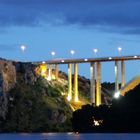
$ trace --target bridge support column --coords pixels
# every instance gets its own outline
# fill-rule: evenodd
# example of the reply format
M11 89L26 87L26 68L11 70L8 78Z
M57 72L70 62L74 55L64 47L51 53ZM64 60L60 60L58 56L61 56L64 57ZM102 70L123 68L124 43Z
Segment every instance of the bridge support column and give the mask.
M48 79L49 81L52 80L52 64L50 64L49 67Z
M70 62L68 65L68 95L67 99L69 102L72 98L72 64Z
M76 63L74 63L74 101L77 102L78 100L78 64Z
M95 106L95 64L96 63L92 62L90 64L90 98L91 104L94 104Z
M125 67L124 60L122 60L121 63L121 89L125 84Z
M40 65L41 69L41 74L45 79L46 77L46 70L47 72L46 64L44 63Z
M115 91L116 93L119 89L118 78L118 61L115 61Z
M96 64L96 76L97 74L96 83L96 106L99 106L101 103L101 64L102 63L98 62Z
M55 64L55 79L58 80L58 72L59 74L58 68L58 64Z

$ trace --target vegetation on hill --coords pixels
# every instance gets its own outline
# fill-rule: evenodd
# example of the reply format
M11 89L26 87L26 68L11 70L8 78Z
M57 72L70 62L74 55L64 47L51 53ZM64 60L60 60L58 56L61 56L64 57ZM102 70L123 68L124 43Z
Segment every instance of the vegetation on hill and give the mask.
M72 114L71 109L68 107L64 98L61 94L58 89L51 86L49 84L46 80L40 77L39 77L35 83L34 85L30 85L26 84L23 82L21 82L22 80L16 84L16 85L9 93L8 98L9 102L8 107L8 112L6 118L6 119L1 120L0 126L0 130L3 132L61 132L70 131L72 130L71 125L70 119Z

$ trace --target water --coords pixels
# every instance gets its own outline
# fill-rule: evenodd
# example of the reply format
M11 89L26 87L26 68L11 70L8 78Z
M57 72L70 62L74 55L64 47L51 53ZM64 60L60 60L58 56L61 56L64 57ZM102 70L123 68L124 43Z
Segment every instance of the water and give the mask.
M96 134L90 133L92 134L81 134L65 133L46 133L34 134L22 133L20 134L0 134L0 140L139 140L140 138L140 134Z

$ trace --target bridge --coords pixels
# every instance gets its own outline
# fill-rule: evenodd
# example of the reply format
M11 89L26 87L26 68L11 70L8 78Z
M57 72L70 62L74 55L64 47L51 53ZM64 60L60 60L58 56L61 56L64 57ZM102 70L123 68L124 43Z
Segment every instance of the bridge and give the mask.
M41 69L41 75L47 77L48 80L52 80L53 79L52 74L53 65L55 65L54 69L55 73L55 78L57 81L59 77L59 73L58 66L62 64L64 65L64 64L68 66L68 94L67 98L70 102L73 98L75 102L78 102L79 98L78 97L78 64L81 63L89 63L90 65L90 100L91 104L96 104L94 105L98 106L102 103L101 100L101 64L107 62L114 62L115 78L115 92L120 94L119 91L119 83L118 79L119 73L119 64L121 64L121 89L123 89L123 93L121 94L124 95L124 89L126 90L127 89L122 87L125 87L125 63L126 61L135 60L140 60L140 55L131 55L133 56L128 56L110 57L92 58L74 59L56 59L45 61L41 62L43 61L34 62L33 64L40 65ZM72 67L74 64L74 88L72 86ZM72 93L72 89L74 89L74 98L73 97ZM132 84L129 84L130 87L132 87ZM135 81L140 81L136 79Z

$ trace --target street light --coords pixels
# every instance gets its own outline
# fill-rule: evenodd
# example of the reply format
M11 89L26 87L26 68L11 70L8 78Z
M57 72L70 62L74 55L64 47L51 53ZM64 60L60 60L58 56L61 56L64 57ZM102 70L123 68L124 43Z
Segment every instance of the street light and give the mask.
M53 51L51 52L52 58L53 60L53 57L57 54Z
M53 50L51 53L52 57L53 56L56 54Z
M72 58L75 53L75 51L73 50L70 51Z
M118 47L118 51L120 55L121 54L122 48L123 47Z
M26 46L25 45L21 45L21 47L20 48L23 53L24 53L24 52L26 48Z
M98 51L97 47L96 49L95 47L93 50L95 57Z
M20 48L23 55L25 51L26 50L26 46L25 45L21 45ZM26 60L25 59L25 61L26 61Z

